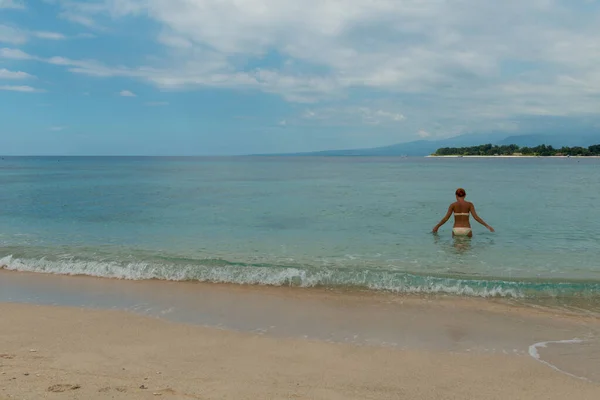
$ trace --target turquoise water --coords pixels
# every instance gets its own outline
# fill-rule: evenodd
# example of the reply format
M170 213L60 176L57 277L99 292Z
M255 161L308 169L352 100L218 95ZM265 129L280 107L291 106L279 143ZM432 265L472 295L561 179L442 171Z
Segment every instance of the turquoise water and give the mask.
M346 286L364 289L527 298L600 298L600 159L549 158L521 159L359 158L56 158L5 158L0 161L0 262L7 269L139 279L200 280L204 281L297 286ZM451 220L434 236L430 230L443 216L458 186L464 187L481 217L497 230L492 234L473 220L474 239L451 239Z

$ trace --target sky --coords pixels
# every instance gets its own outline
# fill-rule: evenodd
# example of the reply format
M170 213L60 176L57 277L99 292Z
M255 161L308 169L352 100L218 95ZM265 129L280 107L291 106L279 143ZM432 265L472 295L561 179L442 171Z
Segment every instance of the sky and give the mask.
M373 147L423 139L432 140L468 133L505 132L509 135L527 133L538 124L545 127L560 119L563 127L600 127L600 0L88 0L0 0L0 155L214 155L271 153Z

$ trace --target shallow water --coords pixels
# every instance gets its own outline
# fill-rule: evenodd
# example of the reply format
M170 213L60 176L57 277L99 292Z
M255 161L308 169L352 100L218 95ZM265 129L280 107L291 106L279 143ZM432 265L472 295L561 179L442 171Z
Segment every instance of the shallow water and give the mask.
M11 269L141 279L151 278L301 286L345 286L406 292L443 292L477 296L573 299L594 308L600 295L600 210L597 206L600 192L600 159L549 159L313 158L55 158L5 158L0 161L0 179L4 190L0 192L0 263ZM429 232L447 210L457 186L465 187L480 216L497 230L492 234L473 221L474 239L451 239L451 220L435 236Z

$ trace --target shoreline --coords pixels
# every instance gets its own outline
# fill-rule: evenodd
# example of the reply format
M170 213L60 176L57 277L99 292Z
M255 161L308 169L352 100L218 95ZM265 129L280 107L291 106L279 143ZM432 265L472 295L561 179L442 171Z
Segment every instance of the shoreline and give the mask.
M0 277L11 276L19 280L27 278L35 281L47 279L51 281L62 280L77 280L82 283L105 285L111 286L111 282L141 287L149 285L180 285L186 287L214 288L218 290L225 290L233 292L253 292L268 293L286 297L345 296L349 298L382 299L390 299L406 301L413 301L460 302L480 307L484 304L491 306L510 307L516 309L531 310L554 314L558 313L564 316L587 317L600 321L600 294L593 297L570 296L558 297L554 296L534 297L526 297L492 294L487 296L441 291L400 291L353 286L309 286L245 283L222 281L184 280L174 280L155 278L132 279L109 276L32 271L8 268L4 265L0 265ZM594 280L571 280L567 284L599 284ZM4 286L0 278L0 289ZM0 303L4 299L0 292ZM528 280L514 282L530 282Z
M600 295L593 297L566 296L562 297L550 296L532 298L528 297L501 295L478 295L441 291L400 291L385 289L376 289L359 286L306 286L279 284L245 283L222 281L194 280L175 280L156 278L149 278L133 279L110 276L48 272L8 268L6 265L0 265L0 278L6 274L18 277L29 276L33 279L47 277L51 278L56 277L82 279L84 282L88 280L137 283L143 285L144 283L194 285L209 287L214 286L234 290L250 291L254 290L277 293L288 296L317 294L316 295L333 294L372 298L379 297L441 301L461 301L486 302L528 309L545 310L552 313L560 312L565 315L570 314L577 316L588 316L600 319ZM595 280L576 279L568 281L550 280L546 282L574 284L600 284ZM446 279L454 279L451 277L430 275L435 278ZM536 282L529 278L513 282ZM491 280L503 280L499 276Z
M343 291L319 288L286 288L193 282L127 281L80 276L48 275L0 271L0 307L20 307L44 311L48 316L31 316L27 310L24 317L56 339L63 334L47 327L48 320L56 320L58 324L79 324L68 329L76 331L84 319L80 316L61 319L51 310L77 310L78 315L98 316L90 329L108 324L102 317L110 313L123 315L124 320L116 325L116 332L130 324L139 332L144 331L131 321L141 319L171 326L184 326L188 329L204 329L226 335L267 339L273 343L283 341L300 346L309 343L352 349L370 354L386 350L430 357L457 355L481 358L510 356L512 360L528 359L553 372L575 380L600 382L597 360L600 355L600 318L541 306L537 307L498 300L435 295L397 295L388 293ZM5 317L0 323L0 336L12 323ZM37 345L31 344L22 348L35 349ZM222 357L217 348L213 357ZM387 361L379 360L373 368Z
M487 399L519 398L524 399L598 399L600 383L563 373L564 365L553 368L528 355L391 348L326 342L315 340L270 337L264 335L189 325L112 310L94 310L70 307L7 303L0 302L0 338L2 345L0 360L1 400L6 397L30 400L51 396L58 399L144 399L153 398L178 399L247 399L270 398L311 399L396 399L400 397L424 399L482 398ZM547 349L537 343L541 357L551 359Z
M438 292L432 293L400 292L342 287L308 287L276 285L242 284L230 282L176 281L157 279L146 279L136 280L78 274L74 275L0 269L0 293L0 302L30 302L34 304L59 304L53 296L61 295L67 292L75 296L91 291L96 295L107 290L113 290L117 293L130 292L151 297L158 292L168 293L172 296L178 293L190 294L203 293L223 293L236 296L265 297L268 301L285 298L293 301L314 300L319 302L370 303L420 305L424 304L453 309L458 307L472 311L483 311L501 314L509 312L525 316L556 317L600 324L600 314L579 308L572 310L562 303L560 308L553 304L549 304L542 299L531 301L527 299L493 296L487 297L460 295ZM43 288L48 289L49 299L44 300L37 296L33 299L26 299L27 293L22 297L5 296L10 286L15 291L38 292ZM79 306L72 301L67 301L64 305ZM115 309L125 309L122 304L111 307Z
M421 295L495 299L551 306L558 303L562 306L572 306L600 316L600 280L596 277L563 278L549 277L543 280L530 276L520 276L516 275L508 277L499 275L481 276L437 273L421 274L410 271L389 272L395 279L390 286L380 280L352 282L353 276L347 277L348 281L339 279L330 285L326 279L321 283L317 273L316 280L311 281L312 276L305 277L308 283L303 280L301 268L290 275L282 274L272 279L256 279L252 265L244 266L246 275L241 274L233 279L226 272L224 277L215 274L215 267L201 266L200 272L190 276L155 274L151 268L149 273L145 271L136 271L132 274L125 274L123 269L111 270L111 265L107 264L108 270L78 270L78 265L71 265L65 270L61 261L55 262L42 259L39 266L32 260L12 259L12 255L0 259L0 273L22 273L40 275L83 277L113 280L178 282L184 283L191 282L214 285L231 284L235 286L284 288L286 290L300 289L317 290L328 290L359 293L368 292L397 295ZM226 269L231 266L227 265L216 268Z

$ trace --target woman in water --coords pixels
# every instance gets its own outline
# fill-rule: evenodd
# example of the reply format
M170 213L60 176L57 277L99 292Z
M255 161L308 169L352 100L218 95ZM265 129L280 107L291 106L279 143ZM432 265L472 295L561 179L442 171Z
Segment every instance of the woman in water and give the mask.
M494 229L486 223L478 216L472 203L465 200L466 193L464 189L460 188L455 191L456 201L450 205L446 214L442 220L433 228L433 233L437 233L438 229L444 224L445 224L453 213L455 217L454 226L452 230L452 235L472 237L472 232L469 220L469 214L472 214L475 220L486 227L493 233Z

